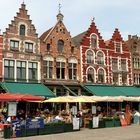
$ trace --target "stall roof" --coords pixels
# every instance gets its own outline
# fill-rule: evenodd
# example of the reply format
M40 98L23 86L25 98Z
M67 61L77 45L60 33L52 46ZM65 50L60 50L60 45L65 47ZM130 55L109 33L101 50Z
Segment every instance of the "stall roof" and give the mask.
M26 94L30 94L40 96L44 96L49 98L50 97L54 97L54 95L52 91L44 85L40 83L25 83L9 82L1 82L0 84L5 91L8 92L13 93Z
M132 86L116 86L115 88L120 91L126 94L126 96L140 96L140 88Z
M85 85L85 88L89 89L92 93L93 94L95 94L97 96L140 96L140 88L135 87L131 86L120 86L104 85Z

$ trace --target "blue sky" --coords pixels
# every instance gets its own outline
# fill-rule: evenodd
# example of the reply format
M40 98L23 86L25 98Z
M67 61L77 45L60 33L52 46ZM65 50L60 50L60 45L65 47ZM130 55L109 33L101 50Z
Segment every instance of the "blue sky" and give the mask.
M58 3L60 2L62 5L61 11L64 16L64 23L71 34L71 36L74 36L88 29L90 25L91 21L92 18L95 17L96 26L105 40L110 39L115 28L119 28L120 32L126 41L128 34L136 35L134 34L140 35L140 7L139 9L140 4L140 0L85 0L24 0L26 5L26 9L28 10L28 14L30 15L39 35L39 36L45 31L56 24L56 16L58 12ZM8 26L8 25L14 17L18 11L20 7L23 0L1 0L0 5L0 29L1 29L3 33Z

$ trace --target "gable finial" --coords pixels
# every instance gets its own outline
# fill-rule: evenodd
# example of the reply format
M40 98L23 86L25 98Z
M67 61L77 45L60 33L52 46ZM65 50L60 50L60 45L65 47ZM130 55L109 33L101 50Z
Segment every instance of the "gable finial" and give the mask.
M23 0L23 4L24 4L24 0Z
M92 24L95 20L95 17L92 18Z
M61 13L61 9L62 7L60 3L59 4L58 9L59 7L58 11L59 15Z

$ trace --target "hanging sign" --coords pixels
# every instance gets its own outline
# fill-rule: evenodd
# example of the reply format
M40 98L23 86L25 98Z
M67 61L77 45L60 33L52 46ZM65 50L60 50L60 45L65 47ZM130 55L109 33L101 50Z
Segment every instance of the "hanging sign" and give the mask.
M96 106L92 106L92 114L96 114Z
M72 106L72 113L73 115L77 115L77 107L76 106Z

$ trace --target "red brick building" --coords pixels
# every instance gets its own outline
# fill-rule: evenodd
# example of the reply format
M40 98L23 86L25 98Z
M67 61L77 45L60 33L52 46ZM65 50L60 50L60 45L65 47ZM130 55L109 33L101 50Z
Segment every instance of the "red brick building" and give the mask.
M94 21L93 20L88 30L77 36L73 38L73 40L74 44L78 47L80 47L81 61L81 82L85 83L100 84L107 84L126 85L130 85L132 84L132 80L131 57L130 53L117 28L113 34L112 39L105 42L104 41L97 28Z
M41 77L40 74L40 57L41 59L40 50L40 42L38 38L38 34L36 32L35 26L33 25L29 15L27 13L26 7L24 3L23 3L17 14L6 29L3 36L4 37L3 52L3 79L4 81L27 82L39 82Z
M81 61L81 79L83 83L109 83L109 68L107 54L108 53L106 47L105 43L96 26L94 22L93 20L88 30L85 32L73 38L73 42L76 43L74 44L80 47Z
M131 85L133 84L132 75L131 57L131 54L126 44L121 36L121 35L118 29L115 29L111 40L106 41L106 45L108 50L108 53L109 67L110 65L109 70L110 83L117 85Z
M79 48L73 46L70 33L65 26L63 22L63 16L60 12L57 16L57 22L54 27L51 28L42 34L40 38L41 42L42 65L41 67L42 69L41 74L42 72L42 80L52 91L58 95L60 94L63 95L71 93L75 93L79 94L80 90L78 85L80 80L81 80L80 67L80 55Z

